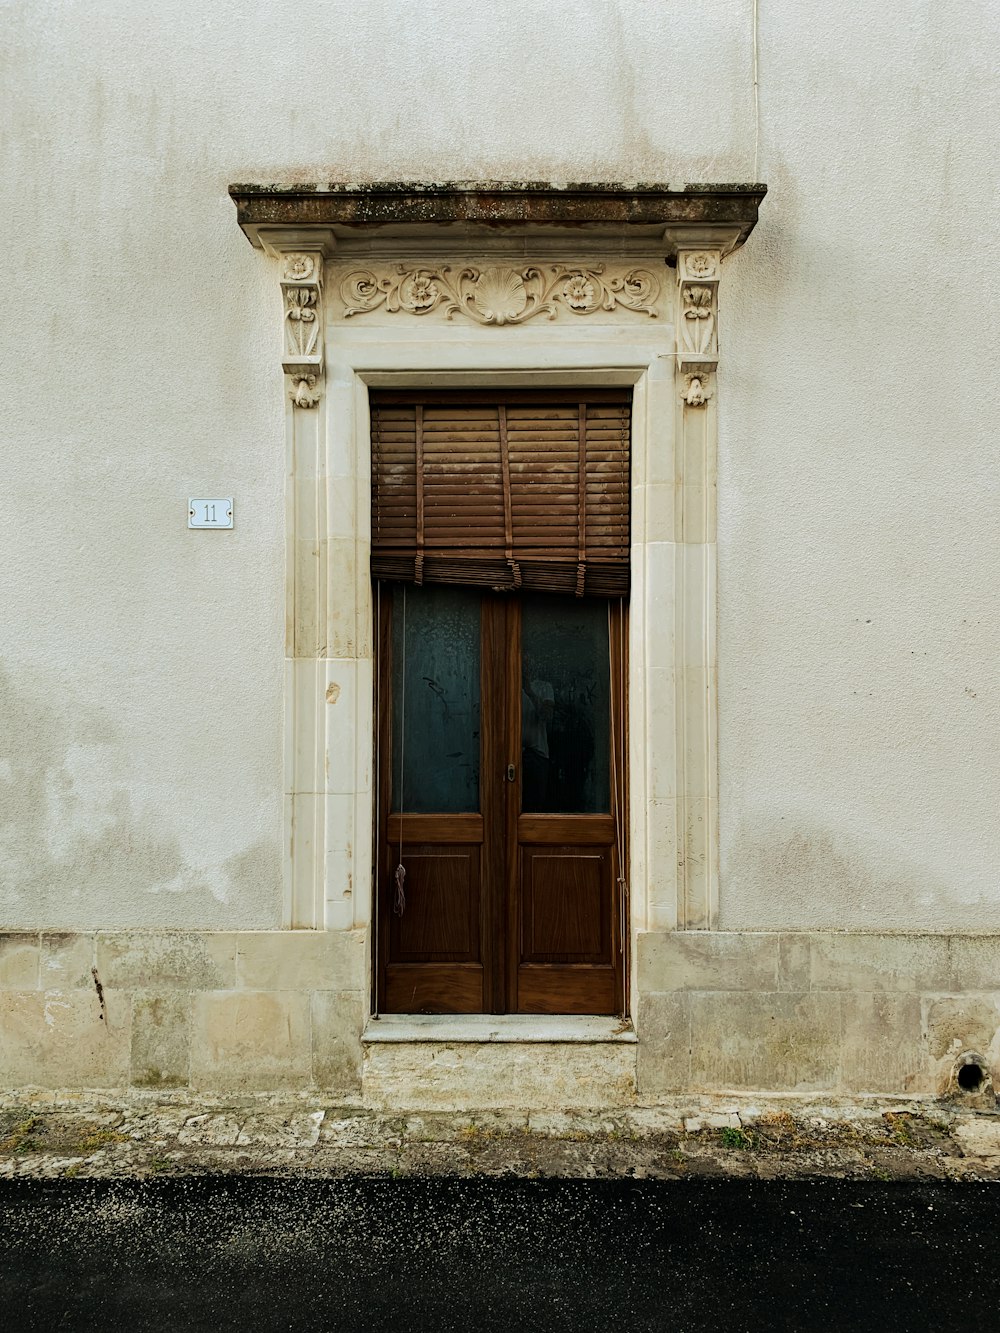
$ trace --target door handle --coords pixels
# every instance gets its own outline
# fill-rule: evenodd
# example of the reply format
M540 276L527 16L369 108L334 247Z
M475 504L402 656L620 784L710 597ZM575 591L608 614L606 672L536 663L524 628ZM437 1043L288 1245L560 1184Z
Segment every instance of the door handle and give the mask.
M506 772L506 781L513 783L515 780L516 772L514 764L508 764Z

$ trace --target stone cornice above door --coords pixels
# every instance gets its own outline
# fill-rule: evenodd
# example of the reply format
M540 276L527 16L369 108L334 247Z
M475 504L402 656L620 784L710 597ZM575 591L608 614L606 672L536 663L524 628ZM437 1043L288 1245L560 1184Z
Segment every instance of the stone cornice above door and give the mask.
M672 184L497 182L296 183L231 184L239 225L252 244L280 261L284 316L283 369L290 379L292 400L298 408L314 408L323 393L325 305L333 319L380 323L388 316L432 316L430 323L455 320L487 326L516 326L537 320L570 323L671 318L674 302L663 264L678 267L682 368L692 379L685 388L687 404L700 405L709 391L704 380L717 361L716 297L721 259L743 244L755 225L766 188L763 184Z
M571 250L577 254L658 253L672 263L689 233L703 237L694 244L707 244L706 231L711 230L712 247L727 253L743 244L754 227L766 188L763 184L667 184L507 182L392 182L363 184L315 183L230 185L240 227L255 246L275 253L306 246L401 260L409 252L522 253L527 234L534 255L546 248Z

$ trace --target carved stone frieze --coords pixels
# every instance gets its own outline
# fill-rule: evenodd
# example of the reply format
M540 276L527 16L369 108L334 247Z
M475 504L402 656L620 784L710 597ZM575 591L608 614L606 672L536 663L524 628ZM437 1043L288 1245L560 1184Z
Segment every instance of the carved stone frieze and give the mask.
M442 308L449 320L458 312L481 325L518 325L540 315L555 320L561 310L581 316L621 309L655 318L662 285L656 275L647 269L599 264L585 268L560 264L452 268L448 265L415 267L402 264L379 270L356 270L346 275L340 286L345 318L382 308L388 312L425 315Z
M322 254L318 251L291 251L283 254L281 283L284 307L283 324L284 350L282 367L292 380L291 396L296 407L312 408L319 402L323 368L322 311Z

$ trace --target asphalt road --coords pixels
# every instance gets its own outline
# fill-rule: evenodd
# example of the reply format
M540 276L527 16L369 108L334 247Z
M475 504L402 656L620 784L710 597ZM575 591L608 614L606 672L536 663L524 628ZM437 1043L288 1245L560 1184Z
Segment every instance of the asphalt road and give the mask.
M670 1330L773 1330L902 1333L920 1330L996 1330L1000 1324L1000 1184L694 1181L563 1181L418 1179L310 1181L220 1177L131 1181L0 1181L0 1330L144 1331L149 1330L328 1330L340 1333L556 1330Z

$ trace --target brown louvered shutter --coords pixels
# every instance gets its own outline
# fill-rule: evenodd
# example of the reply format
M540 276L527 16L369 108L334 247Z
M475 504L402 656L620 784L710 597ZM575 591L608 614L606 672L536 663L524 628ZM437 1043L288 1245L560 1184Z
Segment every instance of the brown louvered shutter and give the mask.
M629 590L630 396L620 391L547 391L509 393L372 391L371 398L372 448L372 572L378 578L421 583L460 583L507 589L524 588L584 595L619 595Z

